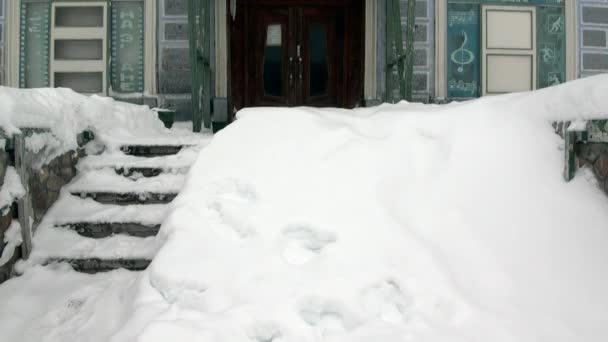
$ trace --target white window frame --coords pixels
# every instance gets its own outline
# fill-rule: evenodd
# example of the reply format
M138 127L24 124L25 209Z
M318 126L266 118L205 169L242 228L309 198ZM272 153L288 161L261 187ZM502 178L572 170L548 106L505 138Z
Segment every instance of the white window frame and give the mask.
M502 94L498 92L488 92L488 69L487 71L488 56L529 56L532 60L531 90L537 89L537 34L536 7L532 6L504 6L482 5L481 9L482 19L482 59L481 63L482 83L482 96ZM532 27L532 34L531 49L489 48L487 38L487 16L489 11L512 12L522 12L531 13Z
M55 72L74 73L93 72L102 73L102 92L94 94L99 95L107 95L107 47L108 15L107 2L101 1L92 2L90 1L84 2L55 2L52 4L51 19L51 26L50 67L50 83L51 87L55 87ZM82 40L88 40L93 39L98 40L102 40L102 59L98 60L55 60L55 40L65 40L67 39ZM65 7L103 7L103 12L102 27L56 27L56 9ZM90 93L86 95L94 95Z

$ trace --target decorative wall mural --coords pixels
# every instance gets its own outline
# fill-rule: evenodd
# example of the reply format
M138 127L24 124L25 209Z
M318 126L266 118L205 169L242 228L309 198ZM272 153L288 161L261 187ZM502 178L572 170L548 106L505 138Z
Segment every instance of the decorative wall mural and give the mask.
M464 72L464 66L472 63L475 59L475 55L472 51L467 49L468 37L466 31L462 31L463 41L462 45L451 54L451 61L458 65L457 72L462 73Z
M144 84L144 39L143 35L144 25L143 2L137 1L129 2L115 2L112 7L112 49L111 53L112 57L111 72L112 89L116 92L125 93L143 92Z
M537 49L538 53L537 64L538 68L537 87L540 88L559 84L565 81L565 15L563 7L549 6L539 6L537 9L538 30L537 35Z
M22 2L21 7L20 20L21 24L20 31L20 87L24 88L49 87L49 44L50 12L51 2L34 2L30 3Z
M473 98L479 96L480 78L480 36L479 32L480 24L480 6L475 4L451 3L448 6L448 52L449 56L448 65L448 98Z

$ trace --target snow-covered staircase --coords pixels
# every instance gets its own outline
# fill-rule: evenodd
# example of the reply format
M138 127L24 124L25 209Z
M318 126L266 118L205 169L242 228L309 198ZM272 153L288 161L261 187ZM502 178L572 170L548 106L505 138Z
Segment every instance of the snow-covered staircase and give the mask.
M78 163L79 174L71 183L65 186L59 199L44 217L33 238L34 247L29 262L43 264L67 262L76 270L89 273L101 272L121 268L132 270L143 270L149 265L158 248L155 238L162 222L168 214L169 204L177 195L183 184L186 175L202 144L186 145L154 145L134 144L122 146L120 152L106 153L86 157Z

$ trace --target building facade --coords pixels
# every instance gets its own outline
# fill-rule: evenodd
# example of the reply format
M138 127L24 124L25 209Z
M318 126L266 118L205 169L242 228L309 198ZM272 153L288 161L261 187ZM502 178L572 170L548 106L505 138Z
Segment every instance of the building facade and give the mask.
M608 72L608 1L590 0L580 0L578 11L579 29L579 55L578 57L579 77L583 77Z
M121 100L174 110L177 120L194 120L196 129L214 123L219 127L232 120L237 109L250 106L333 106L344 107L367 106L409 98L422 102L440 102L475 98L486 95L543 88L576 78L608 71L608 0L417 0L414 7L406 0L0 0L0 83L16 87L70 87L82 93L107 95Z

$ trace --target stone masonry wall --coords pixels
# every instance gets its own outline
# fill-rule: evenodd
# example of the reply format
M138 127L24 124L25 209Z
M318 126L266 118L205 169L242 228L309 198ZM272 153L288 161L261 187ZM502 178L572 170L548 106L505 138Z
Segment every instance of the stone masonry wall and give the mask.
M589 143L585 144L581 143L576 145L575 151L576 151L579 163L579 167L587 166L592 169L598 181L600 187L608 196L608 143Z
M21 129L25 133L15 138L15 165L27 194L19 202L19 220L21 225L23 238L22 251L22 257L27 258L32 248L31 238L43 217L59 197L61 188L70 182L75 176L77 172L76 167L78 160L87 154L82 146L87 142L79 137L79 148L56 155L53 149L58 146L53 143L50 132L36 129ZM36 141L36 135L46 135L47 142L41 147L31 141Z
M77 172L76 165L79 159L86 155L82 148L75 151L69 151L57 157L47 164L37 169L30 169L28 180L28 188L31 198L35 224L39 223L45 214L58 198L61 188L72 180L75 176Z
M4 235L10 226L14 215L15 214L13 206L7 206L0 209L0 256L6 247L4 243ZM18 260L21 256L20 250L18 249L11 260L6 264L0 267L0 284L9 278L10 278L12 270L12 266L16 260ZM9 154L4 149L0 149L0 187L2 187L6 170L9 165Z

